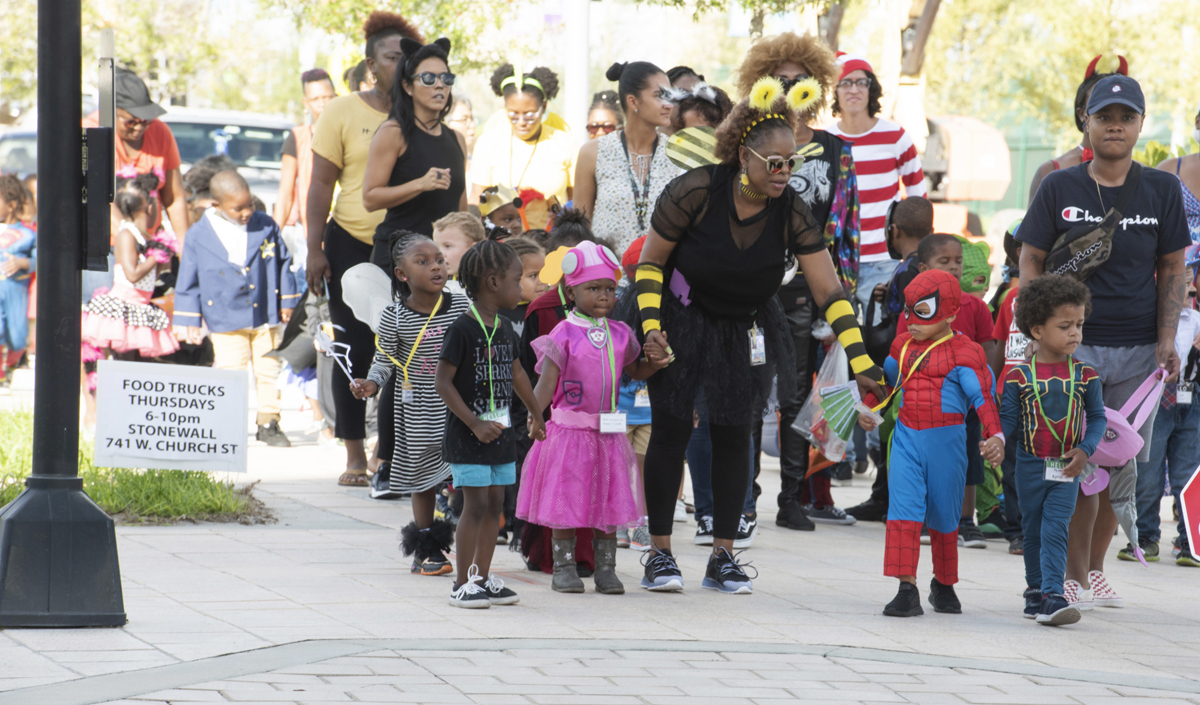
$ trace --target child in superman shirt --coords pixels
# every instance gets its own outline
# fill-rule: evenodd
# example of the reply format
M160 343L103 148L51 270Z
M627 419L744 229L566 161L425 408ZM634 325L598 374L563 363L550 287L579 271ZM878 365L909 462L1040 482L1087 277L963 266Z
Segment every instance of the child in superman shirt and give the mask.
M929 599L936 612L961 613L961 605L952 586L957 582L958 546L956 536L967 469L967 432L964 421L969 410L976 411L989 438L977 446L988 462L998 462L1004 453L997 412L991 393L992 378L981 347L950 327L960 312L961 288L956 276L936 269L920 273L905 290L907 330L896 337L884 367L889 385L899 397L899 414L893 435L889 471L889 505L885 554L885 574L901 580L897 596L883 609L886 616L910 617L923 614L916 582L921 525L927 525L932 545L934 572ZM858 422L867 430L874 428L874 422L862 415Z
M1015 321L1020 330L1040 345L1030 361L1016 365L1005 375L1001 420L1005 436L1017 441L1015 475L1021 511L1026 582L1024 616L1046 625L1074 624L1081 618L1080 610L1063 597L1069 525L1078 496L1078 476L1103 437L1107 425L1099 375L1095 369L1070 357L1082 340L1082 326L1091 309L1089 288L1069 277L1046 274L1022 287Z

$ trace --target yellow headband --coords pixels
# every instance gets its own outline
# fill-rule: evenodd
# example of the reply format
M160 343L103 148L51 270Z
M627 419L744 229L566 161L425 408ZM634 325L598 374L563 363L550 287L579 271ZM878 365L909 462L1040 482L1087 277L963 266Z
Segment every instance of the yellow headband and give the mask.
M524 75L520 66L514 66L514 73L510 76L502 81L501 86L501 92L506 87L510 85L517 87L519 89L525 86L534 86L545 96L545 90L540 82L534 77Z
M742 144L748 136L751 130L759 124L771 119L779 119L787 122L786 116L776 113L769 113L752 122L745 130L741 139Z

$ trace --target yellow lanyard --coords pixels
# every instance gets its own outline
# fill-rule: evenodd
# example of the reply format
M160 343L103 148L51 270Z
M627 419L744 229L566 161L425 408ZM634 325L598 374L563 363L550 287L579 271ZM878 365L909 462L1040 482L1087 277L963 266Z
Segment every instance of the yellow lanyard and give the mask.
M404 377L404 389L411 389L411 384L409 381L408 368L418 348L429 325L433 318L437 313L444 297L440 295L430 315L419 332L406 361L402 364L395 358L390 355L382 346L378 335L375 336L375 344L378 351L384 355L397 367L401 369Z
M901 382L895 387L885 400L873 408L873 411L878 412L886 407L894 395L901 390L904 384L910 379L926 356L936 347L941 344L954 337L954 332L953 331L937 341L923 352L916 360ZM899 372L903 374L904 362L908 347L912 341L911 337L903 346L899 362Z

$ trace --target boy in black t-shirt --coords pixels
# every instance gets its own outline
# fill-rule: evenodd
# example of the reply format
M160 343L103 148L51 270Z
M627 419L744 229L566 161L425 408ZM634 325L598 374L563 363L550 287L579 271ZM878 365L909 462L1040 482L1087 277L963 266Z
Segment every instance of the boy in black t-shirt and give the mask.
M545 439L542 414L525 371L516 358L517 338L509 321L497 315L498 309L514 309L520 301L521 262L512 247L487 239L468 249L459 262L459 281L474 302L469 312L457 319L446 332L436 374L435 387L450 411L443 447L443 458L450 464L455 488L464 493L464 504L456 535L458 573L450 598L451 607L478 608L516 603L520 598L490 572L506 487L516 482L516 451L511 412L514 391L530 411L530 438Z

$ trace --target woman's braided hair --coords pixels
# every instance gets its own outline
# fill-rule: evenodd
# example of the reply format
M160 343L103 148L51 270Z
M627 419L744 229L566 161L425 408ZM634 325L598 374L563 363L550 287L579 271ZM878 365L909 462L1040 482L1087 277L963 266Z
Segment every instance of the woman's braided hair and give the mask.
M518 255L514 249L498 241L488 239L475 244L464 253L459 263L458 278L468 297L474 300L483 281L492 274L501 274L515 262L518 261Z

